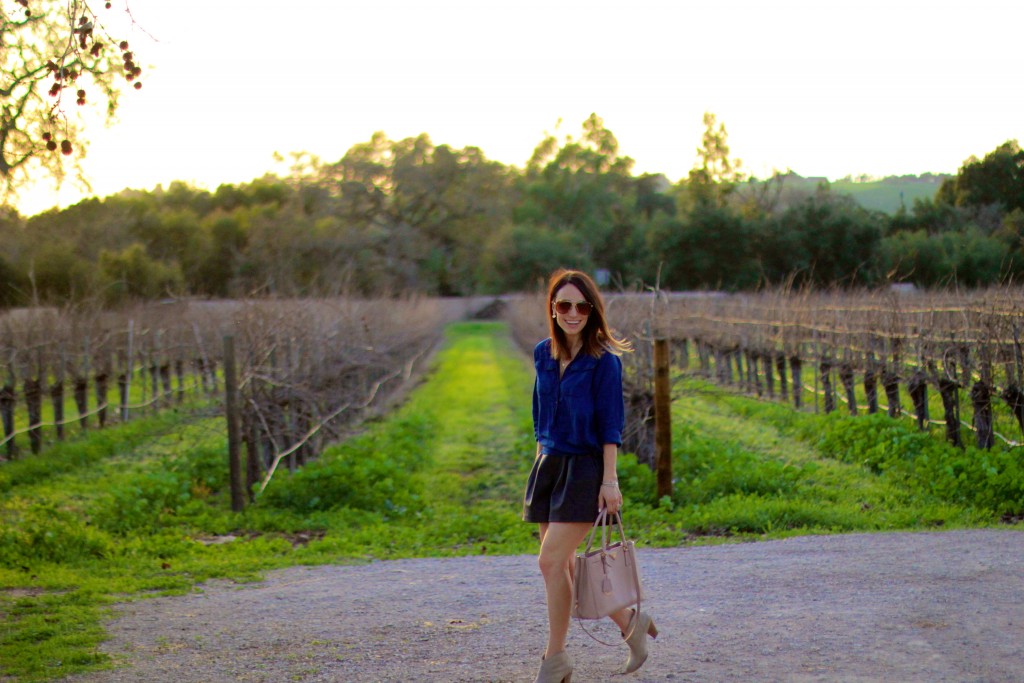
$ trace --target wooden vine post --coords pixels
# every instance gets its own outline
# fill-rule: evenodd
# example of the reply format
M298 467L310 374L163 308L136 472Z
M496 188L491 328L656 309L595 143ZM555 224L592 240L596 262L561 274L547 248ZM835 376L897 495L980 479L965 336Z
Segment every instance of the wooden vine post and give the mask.
M54 417L56 435L58 440L63 441L65 437L64 422L64 389L66 356L63 342L61 342L59 352L59 359L56 363L55 369L54 382L50 385L49 390Z
M670 357L668 341L662 338L654 340L654 403L655 425L655 448L657 487L657 496L659 500L664 496L672 496L671 435Z
M228 445L229 477L232 511L239 512L243 510L245 503L243 479L243 473L241 462L240 405L238 399L238 389L234 342L233 336L228 335L223 338L224 350L225 403L228 434Z
M8 376L4 385L0 387L0 417L2 417L4 440L6 448L6 456L8 460L13 460L18 454L14 436L14 411L16 399L15 389L16 385L16 379L14 366L15 362L14 355L12 351L8 372Z

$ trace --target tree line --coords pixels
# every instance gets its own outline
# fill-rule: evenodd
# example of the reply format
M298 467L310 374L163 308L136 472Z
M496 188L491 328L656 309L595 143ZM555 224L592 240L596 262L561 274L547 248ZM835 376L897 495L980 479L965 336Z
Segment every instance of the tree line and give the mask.
M600 273L611 285L627 289L655 283L664 288L746 290L777 284L868 287L900 282L926 287L985 285L1017 279L1024 265L1024 154L1016 141L1008 141L982 158L967 159L956 175L943 181L934 199L920 199L893 215L867 209L822 183L812 190L787 187L788 172L763 180L748 179L729 151L726 128L708 113L696 165L687 177L673 184L660 174L633 175L633 163L598 116L590 115L577 136L545 136L522 169L487 159L479 148L435 145L426 134L395 141L378 132L333 163L299 155L290 173L208 191L177 182L151 191L130 190L26 218L9 209L0 218L0 306L87 301L111 304L166 297L311 296L345 292L371 295L414 292L446 296L529 290L556 267L567 266Z

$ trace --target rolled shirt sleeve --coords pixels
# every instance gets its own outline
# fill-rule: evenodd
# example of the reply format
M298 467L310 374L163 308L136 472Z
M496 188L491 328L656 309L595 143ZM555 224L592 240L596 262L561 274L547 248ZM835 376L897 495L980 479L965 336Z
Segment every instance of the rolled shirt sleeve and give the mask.
M544 428L542 425L543 414L542 416L542 405L540 391L540 375L543 366L542 362L544 358L550 356L550 340L544 340L536 345L534 349L534 363L536 372L533 391L532 404L532 410L535 436L535 440L539 442L543 439Z
M607 351L600 359L595 370L594 385L595 423L599 443L621 445L624 426L624 404L622 384L622 367L621 358Z
M532 409L535 438L536 441L540 441L541 438L539 428L539 420L540 416L539 414L540 406L538 390L539 391L537 379L535 378L532 402Z

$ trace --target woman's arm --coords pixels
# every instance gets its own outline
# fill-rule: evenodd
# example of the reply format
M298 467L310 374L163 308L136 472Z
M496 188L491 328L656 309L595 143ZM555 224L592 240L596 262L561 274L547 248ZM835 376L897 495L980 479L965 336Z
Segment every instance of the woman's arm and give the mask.
M619 511L622 505L622 496L618 486L617 465L617 457L618 445L614 443L605 443L603 449L604 473L599 495L598 508L607 508L609 514L613 514Z

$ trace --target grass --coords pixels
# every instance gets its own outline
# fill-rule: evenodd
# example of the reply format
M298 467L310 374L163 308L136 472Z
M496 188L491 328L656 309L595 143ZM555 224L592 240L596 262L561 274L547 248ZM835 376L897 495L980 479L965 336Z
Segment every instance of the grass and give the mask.
M402 406L295 473L279 472L260 498L242 513L230 512L223 420L192 411L167 413L85 434L36 456L0 466L0 680L43 681L114 665L98 648L105 636L102 625L115 603L157 595L185 593L212 577L248 581L278 567L410 557L535 552L536 528L519 520L522 490L534 453L529 400L533 377L529 361L513 347L502 323L464 323L451 326L431 373ZM643 544L660 546L782 537L799 534L992 525L1018 502L1019 478L1004 450L985 456L953 449L902 420L798 413L785 406L735 395L696 379L680 379L673 404L673 496L655 500L653 473L627 453L619 458L627 527Z
M909 488L901 480L876 474L859 464L840 461L823 452L814 439L826 417L795 412L786 407L739 397L700 381L692 380L682 383L682 393L673 404L674 443L674 473L677 480L672 505L683 509L677 513L679 526L701 534L778 537L795 533L823 533L975 525L992 519L992 512L973 510Z

